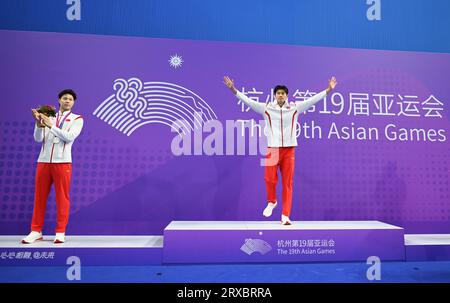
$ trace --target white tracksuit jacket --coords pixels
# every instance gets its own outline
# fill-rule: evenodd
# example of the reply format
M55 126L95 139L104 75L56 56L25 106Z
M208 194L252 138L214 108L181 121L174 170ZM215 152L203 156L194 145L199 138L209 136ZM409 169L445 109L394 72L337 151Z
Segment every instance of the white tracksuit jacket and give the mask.
M252 100L244 94L238 91L236 97L242 101L255 111L263 115L266 123L268 136L267 135L268 147L286 147L297 146L296 129L298 116L327 95L326 90L321 92L304 101L290 102L285 102L281 108L278 104L276 100L268 103L262 103Z
M42 146L37 163L38 162L49 163L72 163L71 148L74 141L81 132L83 125L83 119L80 115L64 112L62 118L66 117L61 129L56 126L56 117L50 117L53 125L50 130L48 127L40 128L35 125L34 134L34 138L36 142L42 142Z

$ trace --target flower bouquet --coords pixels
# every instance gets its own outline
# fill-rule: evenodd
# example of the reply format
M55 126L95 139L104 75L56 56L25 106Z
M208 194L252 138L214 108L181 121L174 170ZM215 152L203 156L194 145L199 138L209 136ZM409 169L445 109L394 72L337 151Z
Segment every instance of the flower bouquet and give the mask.
M44 106L39 106L39 108L37 110L38 113L43 114L48 117L56 117L56 107L51 105L42 105Z
M39 114L44 115L48 117L56 117L56 107L51 105L42 105L44 106L39 106L36 110ZM38 123L38 127L45 127L44 122L43 124L42 119L40 119L40 120Z

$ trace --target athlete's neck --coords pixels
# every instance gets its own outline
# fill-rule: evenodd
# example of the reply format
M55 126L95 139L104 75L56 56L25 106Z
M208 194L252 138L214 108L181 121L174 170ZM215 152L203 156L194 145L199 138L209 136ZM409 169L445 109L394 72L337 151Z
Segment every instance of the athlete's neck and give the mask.
M284 105L286 101L282 101L281 104L278 100L277 103L280 107L284 107L282 106Z
M60 107L59 111L61 115L63 115L69 112L71 111L69 110L63 111L62 107L61 109Z

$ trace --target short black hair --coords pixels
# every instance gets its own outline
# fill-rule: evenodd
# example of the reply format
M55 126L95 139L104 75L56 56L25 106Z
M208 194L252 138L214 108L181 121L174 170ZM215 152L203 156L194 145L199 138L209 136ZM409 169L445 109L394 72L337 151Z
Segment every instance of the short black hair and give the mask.
M279 85L275 86L274 90L274 94L276 94L278 90L283 90L286 94L287 96L288 92L288 88L284 85Z
M59 99L61 99L63 95L68 94L72 95L73 99L76 100L77 98L77 96L75 92L71 89L65 89L61 91L58 95Z

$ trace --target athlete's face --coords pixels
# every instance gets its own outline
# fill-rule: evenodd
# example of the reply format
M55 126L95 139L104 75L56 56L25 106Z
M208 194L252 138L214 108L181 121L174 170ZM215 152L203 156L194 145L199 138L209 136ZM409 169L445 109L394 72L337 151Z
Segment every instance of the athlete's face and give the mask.
M62 112L64 112L72 109L73 106L75 101L74 100L73 96L70 94L64 94L59 100L60 108Z
M278 104L283 104L287 99L287 95L285 91L283 90L277 90L275 93L275 99L277 100Z

